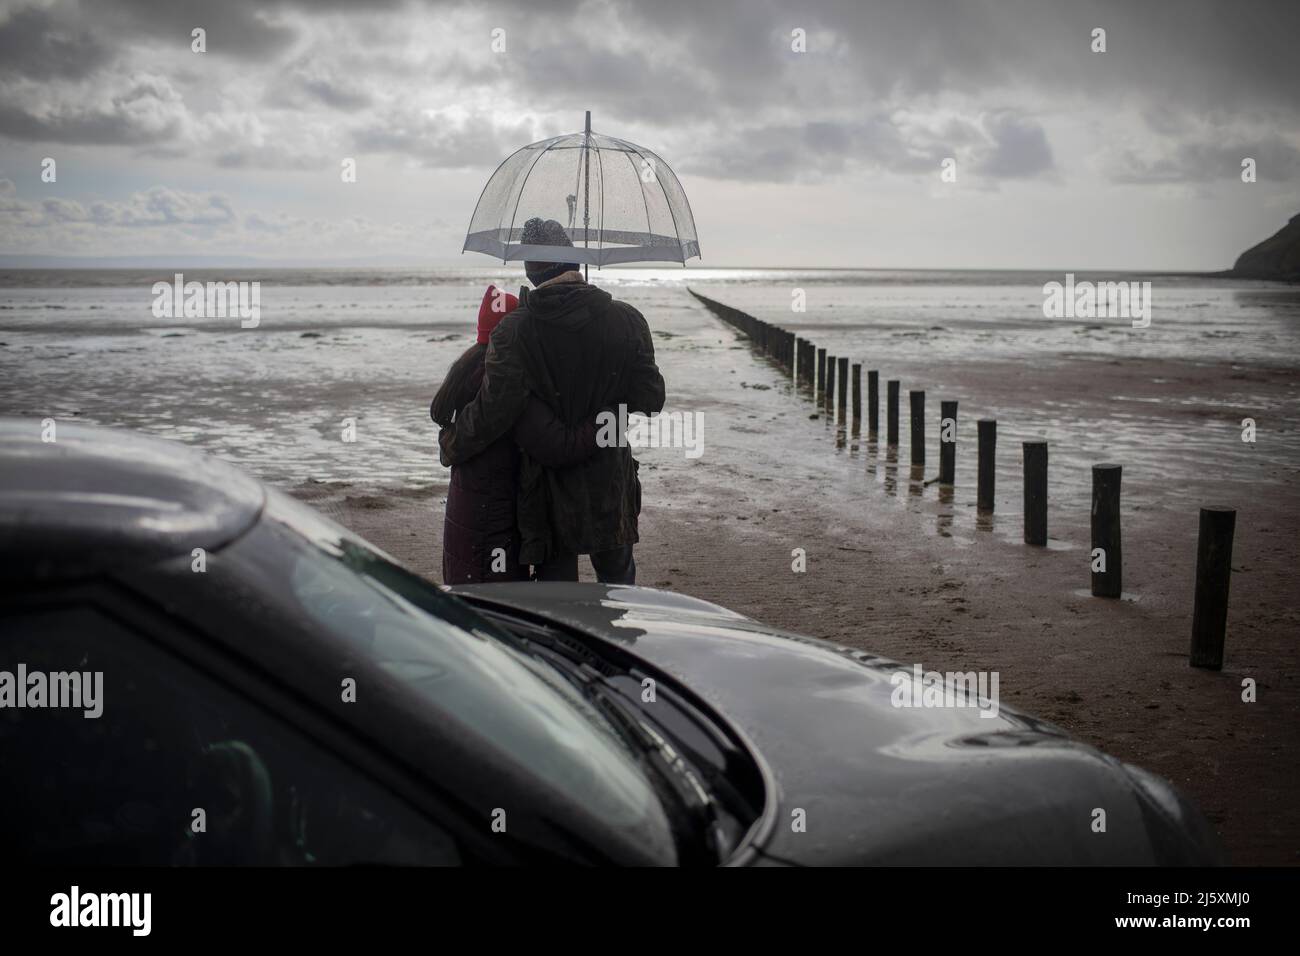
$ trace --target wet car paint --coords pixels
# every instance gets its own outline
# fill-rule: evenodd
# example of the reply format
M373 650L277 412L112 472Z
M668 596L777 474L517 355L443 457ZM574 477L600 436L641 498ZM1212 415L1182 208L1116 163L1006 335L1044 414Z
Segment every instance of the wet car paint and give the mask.
M65 578L115 568L123 562L143 562L191 552L196 548L213 551L242 534L255 523L266 499L262 484L235 467L181 445L147 438L128 431L57 423L48 442L33 422L0 418L0 449L4 450L0 481L0 550L6 574L12 578Z
M897 708L891 701L901 665L883 658L768 627L717 605L652 589L592 584L519 583L451 588L475 604L527 612L621 646L690 687L736 726L769 766L774 786L771 828L758 849L773 859L805 865L863 864L904 865L1023 864L1078 865L1211 864L1221 860L1217 842L1198 812L1162 780L1136 772L1051 725L1002 706L994 717L982 716L976 707ZM1097 830L1097 809L1105 812L1105 832Z

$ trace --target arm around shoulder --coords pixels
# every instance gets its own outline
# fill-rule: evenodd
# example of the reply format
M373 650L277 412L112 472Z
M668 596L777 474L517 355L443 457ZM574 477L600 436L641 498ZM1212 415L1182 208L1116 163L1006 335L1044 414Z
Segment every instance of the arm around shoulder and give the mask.
M508 432L523 410L528 394L518 348L517 324L508 315L493 331L486 356L483 382L475 399L458 415L452 428L444 430L440 437L443 464L457 464L475 456Z

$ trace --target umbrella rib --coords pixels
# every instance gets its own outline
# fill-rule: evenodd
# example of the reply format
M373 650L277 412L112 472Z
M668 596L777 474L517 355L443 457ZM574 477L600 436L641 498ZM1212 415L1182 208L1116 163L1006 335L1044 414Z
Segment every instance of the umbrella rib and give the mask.
M655 180L661 190L673 221L674 235L677 243L678 261L684 265L686 257L681 247L682 241L679 225L673 208L673 204L657 174L656 173ZM643 148L622 140L616 140L629 148L629 151L635 151L639 157L643 160L645 159ZM690 212L689 204L689 200L685 195L685 191L682 190L683 197L687 204L687 211ZM647 216L647 228L651 235L653 234ZM657 161L655 167L657 172ZM693 224L693 213L691 217Z
M520 186L520 191L515 203L510 227L505 244L506 248L504 252L508 252L508 247L510 240L510 236L513 232L514 222L517 216L518 206L522 198L523 192L527 182L540 157L552 147L548 146L544 149L541 149L526 173L523 181ZM503 253L503 264L507 261Z
M596 149L600 179L599 202L599 219L598 232L600 236L598 254L601 260L597 267L600 268L603 262L604 248L604 231L603 227L604 219L604 190L603 159L601 156L601 149Z
M651 222L648 207L648 202L646 198L644 189L639 186L638 187L642 197L646 215L646 231L648 236L653 236L654 232ZM631 157L630 152L625 152L629 162L633 169L634 176L639 184L640 178L635 165Z
M684 267L685 264L685 254L681 247L682 243L680 228L673 207L673 203L666 191L660 179L659 175L655 175L655 182L659 185L672 219L673 220L674 234L677 244L677 251L679 256L679 260Z
M573 217L575 222L570 225L571 230L576 224L576 205L577 197L582 180L582 156L580 153L575 162L574 212Z
M690 206L689 197L674 173L670 172L676 181L686 207L686 211L690 219L694 236L693 241L696 247L695 256L702 259L698 250L699 244L698 237L698 233L695 228L695 224L693 212ZM687 257L681 247L681 237L679 231L678 236L679 252L682 252L681 264L685 267L685 262ZM674 227L677 228L675 213L674 215ZM670 201L669 206L671 213L672 205Z
M544 153L555 147L554 144L565 138L565 136L558 136L522 147L514 152L498 166L497 171L515 155L533 146L540 146L537 157L534 160L520 187L520 199L522 196L523 189L531 173L532 169ZM513 231L513 225L516 214L517 216L518 198L515 204L515 211L512 217L510 231ZM509 247L509 234L503 246ZM497 228L499 233L501 220L499 218ZM503 265L507 260L503 251ZM487 183L491 184L491 177ZM482 194L480 194L480 201L481 203ZM504 216L504 210L503 208L502 219ZM487 187L485 184L484 193ZM472 225L473 219L470 220ZM475 210L477 213L477 205ZM496 172L492 174L495 176Z
M470 221L471 229L484 195L498 172L516 155L528 147L526 146L513 152L502 161L487 181L481 192ZM469 235L467 234L466 240L463 244L462 253L464 252L468 243ZM500 222L499 218L497 228L499 232Z

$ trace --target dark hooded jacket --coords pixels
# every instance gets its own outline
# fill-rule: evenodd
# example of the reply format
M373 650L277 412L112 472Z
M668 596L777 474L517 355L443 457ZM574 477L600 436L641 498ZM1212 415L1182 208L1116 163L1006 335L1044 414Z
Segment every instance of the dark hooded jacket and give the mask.
M572 428L564 426L547 406L530 396L521 415L508 433L471 458L452 467L444 521L442 576L446 585L528 580L531 570L519 557L521 541L516 514L521 448L535 461L560 470L595 453L597 428L593 418ZM479 390L484 371L481 363L466 380L466 389L471 396Z
M626 405L629 413L656 414L664 408L665 384L656 364L648 324L635 308L586 283L578 273L568 273L532 291L521 290L519 307L499 322L487 348L485 380L475 400L439 435L443 463L450 466L479 453L508 431L523 410L531 392L545 402L565 425L574 426L592 419L600 411ZM517 519L521 536L520 561L537 565L560 553L588 554L636 543L641 496L636 464L625 441L621 441L564 470L547 468L526 452L521 457Z

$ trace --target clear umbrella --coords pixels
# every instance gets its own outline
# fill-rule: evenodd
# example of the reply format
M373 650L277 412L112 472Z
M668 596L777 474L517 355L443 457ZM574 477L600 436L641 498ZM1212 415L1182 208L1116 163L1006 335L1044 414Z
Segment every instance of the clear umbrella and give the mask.
M564 135L524 146L505 160L490 178L479 199L463 249L487 254L505 261L574 262L591 265L652 261L681 263L700 254L694 222L687 197L671 168L652 151L620 139L592 132L588 110L584 132ZM523 225L533 218L560 222L573 246L527 244L522 241Z

